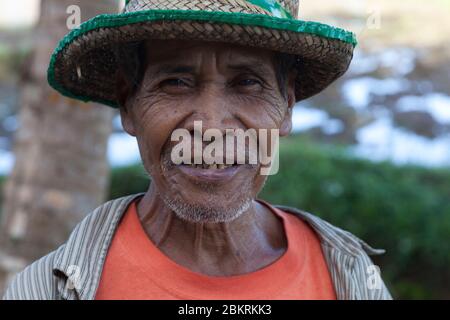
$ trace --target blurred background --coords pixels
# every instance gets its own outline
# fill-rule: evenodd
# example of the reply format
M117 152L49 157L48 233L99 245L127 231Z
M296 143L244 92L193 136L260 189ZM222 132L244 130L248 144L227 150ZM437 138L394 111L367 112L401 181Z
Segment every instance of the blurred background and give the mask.
M394 297L405 299L450 299L450 18L450 0L347 0L343 1L305 0L300 3L301 19L318 21L349 29L356 33L359 42L351 67L346 75L318 96L295 106L293 135L281 142L280 172L269 179L260 197L273 203L294 206L313 213L357 235L374 247L386 249L386 255L373 257ZM94 104L87 104L64 98L49 88L46 81L46 71L51 53L60 39L77 23L77 4L82 22L100 13L115 12L124 4L117 0L90 1L86 0L1 0L0 6L0 295L8 280L30 262L48 253L63 243L74 226L88 213L106 200L146 190L149 181L142 167L135 139L123 133L117 111Z

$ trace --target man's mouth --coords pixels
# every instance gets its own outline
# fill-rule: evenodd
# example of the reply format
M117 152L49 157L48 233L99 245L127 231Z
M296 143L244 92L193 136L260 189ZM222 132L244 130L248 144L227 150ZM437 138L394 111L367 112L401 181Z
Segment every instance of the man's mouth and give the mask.
M182 164L175 166L177 168L190 179L195 180L199 182L203 181L218 182L224 182L229 180L234 177L241 167L243 167L246 165L232 164L215 164L217 163L209 164L204 163L200 164L194 164Z
M221 170L229 168L233 166L236 166L236 164L214 164L216 163L210 164L203 163L201 164L196 164L193 163L189 164L181 164L183 165L190 166L188 167L199 169L216 169Z

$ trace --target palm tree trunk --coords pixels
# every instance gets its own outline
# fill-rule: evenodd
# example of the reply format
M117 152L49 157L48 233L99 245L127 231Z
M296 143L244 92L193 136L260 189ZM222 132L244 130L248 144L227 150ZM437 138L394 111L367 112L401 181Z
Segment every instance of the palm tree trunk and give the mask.
M46 81L46 71L51 53L59 40L69 31L66 22L70 15L66 12L69 5L79 5L82 21L101 13L118 12L118 0L89 1L85 0L41 0L41 20L33 33L36 42L29 63L29 69L24 71L26 75L21 82L21 98L19 116L20 126L15 136L14 151L16 157L15 166L4 187L3 204L0 228L0 293L12 276L30 262L52 251L65 241L73 227L88 213L103 202L108 184L109 169L106 157L107 140L112 129L112 110L108 107L92 104L87 104L63 97L50 88Z

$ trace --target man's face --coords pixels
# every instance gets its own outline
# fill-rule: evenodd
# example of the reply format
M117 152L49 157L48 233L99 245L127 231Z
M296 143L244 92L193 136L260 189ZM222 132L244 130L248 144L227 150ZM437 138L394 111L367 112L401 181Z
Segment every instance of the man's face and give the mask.
M123 126L129 134L136 136L144 166L151 177L155 188L163 202L180 217L190 221L201 222L220 222L231 221L247 209L264 184L266 176L260 174L258 165L236 164L223 168L214 168L184 164L176 165L171 161L171 152L176 142L171 141L172 132L177 129L187 129L194 137L194 121L201 121L203 131L210 129L218 129L225 134L226 129L256 129L280 129L280 135L288 134L291 127L291 108L294 102L293 77L287 85L287 99L281 94L277 80L274 53L270 51L226 44L185 41L152 40L146 43L146 70L141 84L137 90L131 94L125 94L125 108L121 108Z

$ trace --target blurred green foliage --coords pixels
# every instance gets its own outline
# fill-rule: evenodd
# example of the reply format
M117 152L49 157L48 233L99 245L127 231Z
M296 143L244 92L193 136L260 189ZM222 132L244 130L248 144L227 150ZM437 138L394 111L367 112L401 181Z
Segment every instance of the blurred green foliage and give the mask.
M146 191L148 187L150 181L149 177L145 171L142 164L136 164L136 165L124 167L119 167L112 170L110 180L110 188L109 192L108 199L113 199L127 195Z
M26 47L17 48L14 50L0 43L0 80L9 82L14 81L18 77L21 72L21 68L26 60L30 55L30 48Z
M283 204L293 206L311 212L336 225L348 230L365 240L374 247L386 249L386 255L373 257L374 262L381 267L383 277L396 298L450 298L450 216L450 170L440 170L411 166L399 167L389 163L377 163L349 157L342 149L330 146L320 146L297 139L289 139L280 147L280 173L271 177L260 196L275 204Z
M351 157L340 147L314 144L303 139L296 137L283 140L280 149L280 172L270 177L260 197L272 203L293 206L315 214L330 222L355 234L376 248L387 249L386 255L371 257L381 268L382 275L395 298L413 299L426 298L450 298L450 214L450 170L438 169L429 169L413 166L398 166L388 163L376 163ZM112 174L110 198L147 190L149 180L142 166L138 165L115 169Z

